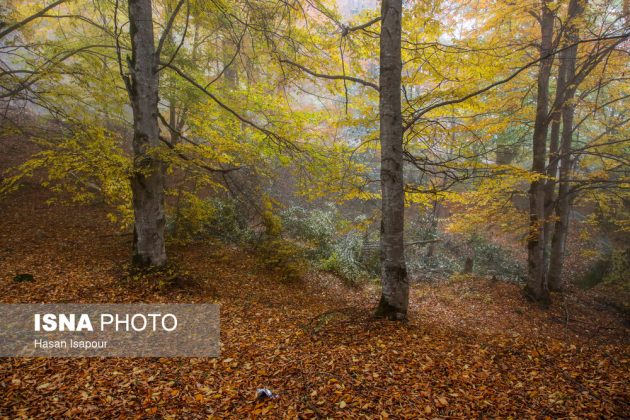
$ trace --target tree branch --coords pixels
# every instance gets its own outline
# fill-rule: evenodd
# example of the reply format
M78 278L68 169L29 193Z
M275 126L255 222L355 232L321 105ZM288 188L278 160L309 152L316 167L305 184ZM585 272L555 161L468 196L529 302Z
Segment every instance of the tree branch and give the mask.
M250 126L266 135L275 141L277 145L282 145L290 149L297 151L301 151L299 147L275 133L244 117L223 102L212 93L205 88L190 76L185 73L180 69L172 64L164 63L160 62L159 64L174 71L176 73L182 78L198 89L209 97L219 106L230 113L242 122Z
M345 80L360 84L365 86L370 87L378 92L380 88L376 84L365 80L350 76L336 75L328 75L315 72L297 63L284 59L278 60L282 63L286 63L296 67L309 74L315 77L333 80Z
M219 173L223 174L242 169L238 167L223 169L214 168L209 166L204 163L196 161L186 155L180 151L172 144L167 139L160 135L159 138L162 142L180 158L212 173Z
M615 39L622 39L630 37L630 33L626 33L621 35L615 36L588 39L584 39L551 52L528 63L513 73L508 77L498 81L460 98L440 102L425 108L415 113L410 121L404 125L403 130L406 131L414 125L422 116L431 111L438 108L463 102L469 99L510 81L527 69L540 62L558 53L573 47L581 43L587 43Z
M179 11L183 5L186 0L179 0L173 12L170 17L164 30L160 38L156 49L155 54L156 59L155 60L159 62L159 58L161 53L161 51L174 23L176 17Z
M1 31L0 32L0 39L1 39L10 33L14 31L45 14L49 10L65 2L67 0L58 0L36 13L19 22L16 23Z
M352 32L365 29L370 26L382 20L381 16L378 17L373 19L363 24L352 27L342 25L342 37L348 36L347 35L351 32Z

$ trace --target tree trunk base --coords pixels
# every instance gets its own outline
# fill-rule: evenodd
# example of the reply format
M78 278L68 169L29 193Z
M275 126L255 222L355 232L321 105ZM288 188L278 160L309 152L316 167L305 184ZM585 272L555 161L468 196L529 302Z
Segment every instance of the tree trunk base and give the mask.
M539 291L535 290L529 286L526 286L523 290L524 296L530 301L538 304L543 308L548 308L552 303L550 295L548 291Z
M394 306L390 305L382 296L381 298L375 312L374 316L375 318L406 322L408 320L407 313Z
M162 268L166 266L166 260L162 261L161 259L157 261L151 258L135 253L132 258L132 265L140 269Z
M133 244L132 265L138 269L142 270L154 268L158 269L167 266L167 261L165 251L163 248L160 252L147 253L149 252L140 252L138 248L138 237L137 230L134 225L133 238Z

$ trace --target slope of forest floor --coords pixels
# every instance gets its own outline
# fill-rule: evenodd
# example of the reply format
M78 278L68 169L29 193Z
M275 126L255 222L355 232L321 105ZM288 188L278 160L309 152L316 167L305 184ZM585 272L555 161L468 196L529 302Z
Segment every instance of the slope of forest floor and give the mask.
M103 206L47 205L49 194L33 183L0 202L0 303L46 302L107 303L147 302L220 303L222 352L218 359L177 358L173 359L139 358L132 359L0 358L0 418L39 417L163 418L250 417L416 418L492 416L621 417L630 412L630 366L628 328L622 316L584 290L557 297L551 311L534 307L522 298L518 285L477 278L456 278L433 284L414 284L409 324L373 320L370 315L379 293L376 287L349 288L328 273L312 272L302 282L286 284L267 273L250 253L214 242L170 246L169 253L186 275L182 285L164 290L149 284L135 284L121 280L122 266L128 262L132 237L120 233L107 222ZM271 388L280 398L261 402L253 401L258 387ZM36 281L19 283L12 281L17 273L32 273Z

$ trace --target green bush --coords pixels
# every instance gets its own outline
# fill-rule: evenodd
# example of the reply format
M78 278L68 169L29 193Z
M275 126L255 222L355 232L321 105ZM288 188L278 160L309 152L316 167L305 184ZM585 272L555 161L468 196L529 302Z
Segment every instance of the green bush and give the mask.
M167 230L174 239L182 241L200 240L212 237L229 242L247 242L253 233L241 220L241 216L238 212L238 207L234 201L214 197L206 199L200 198L194 194L184 193L178 205L173 212L173 216L167 218Z
M329 204L323 209L308 210L297 206L291 207L281 213L281 217L285 233L294 238L308 243L312 249L313 253L312 257L325 257L330 254L332 246L336 240L337 232L337 215L334 206Z
M580 279L579 284L581 287L590 288L595 286L600 283L607 283L622 287L623 289L630 290L630 249L623 250L615 249L606 256L596 261L584 276Z
M305 256L321 269L329 271L352 283L369 276L371 273L364 261L362 232L355 228L352 228L353 224L343 219L333 204L327 204L324 208L311 210L296 206L286 209L281 215L283 222L284 232L292 238L305 244ZM358 225L366 220L358 218L353 225Z
M488 275L492 274L507 280L518 281L522 281L526 272L525 267L509 252L500 246L479 235L475 235L470 240L470 244L473 250L474 256L474 273L482 275Z
M614 250L611 255L610 260L610 269L604 278L604 282L611 283L620 284L626 289L630 289L630 248L625 250Z
M362 256L363 240L355 233L350 233L343 236L332 245L330 254L324 259L320 261L319 265L321 269L333 272L342 278L352 283L355 283L362 279L366 278L368 273L365 266L362 261Z

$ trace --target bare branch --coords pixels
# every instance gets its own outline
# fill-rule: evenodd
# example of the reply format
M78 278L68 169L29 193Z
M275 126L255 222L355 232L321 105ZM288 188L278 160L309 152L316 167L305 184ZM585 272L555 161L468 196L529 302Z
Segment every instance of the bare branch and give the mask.
M378 92L380 88L376 84L362 79L350 76L336 75L328 75L315 72L297 63L284 59L278 60L282 63L286 63L296 67L309 74L315 77L333 80L345 80L360 84L365 86L370 87Z
M357 26L351 27L342 25L342 37L348 36L347 35L351 32L352 32L365 29L374 24L381 21L382 17L380 16L378 17L373 19L363 24Z

